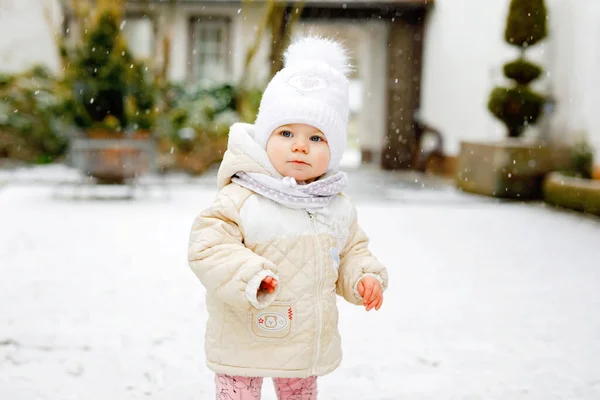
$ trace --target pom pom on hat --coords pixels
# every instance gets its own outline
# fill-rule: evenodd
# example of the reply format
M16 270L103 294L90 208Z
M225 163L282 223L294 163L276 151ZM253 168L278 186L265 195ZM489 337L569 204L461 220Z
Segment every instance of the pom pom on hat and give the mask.
M336 41L316 36L308 36L294 42L287 48L284 54L284 68L294 68L312 62L322 62L328 65L332 68L347 76L352 70L347 54L343 47Z
M264 91L255 125L255 139L264 149L273 130L282 125L294 123L302 123L314 126L326 135L331 156L328 170L333 170L337 168L345 150L347 138L347 126L349 114L349 84L347 75L352 69L346 51L337 41L316 36L308 36L295 41L288 47L284 54L284 68L275 75Z

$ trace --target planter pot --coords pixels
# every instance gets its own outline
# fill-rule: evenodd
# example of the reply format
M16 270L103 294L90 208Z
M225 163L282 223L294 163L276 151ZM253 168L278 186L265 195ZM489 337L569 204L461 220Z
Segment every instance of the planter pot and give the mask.
M593 169L592 175L593 179L598 180L600 180L600 166L595 166Z
M100 184L122 184L143 172L138 170L136 160L141 155L141 150L133 147L117 146L104 149L91 150L87 152L87 169L86 171L88 175L97 179Z
M507 139L500 142L462 142L459 156L457 160L456 181L458 187L467 192L503 198L528 199L542 198L542 185L545 175L551 171L568 167L571 161L571 153L569 148L565 146L550 145L543 142L528 142L518 139Z
M148 140L152 138L152 132L148 130L141 130L141 129L135 131L132 136L133 139L144 140Z
M575 210L594 214L600 216L600 181L595 180L572 177L556 172L548 175L544 182L544 200L550 204Z
M121 139L125 136L123 132L117 132L105 129L99 128L90 128L85 132L85 136L89 139L103 139L108 140Z
M133 135L132 139L126 138L122 134L100 130L87 131L87 138L76 138L73 142L71 148L72 158L76 167L87 175L92 177L102 184L121 184L149 171L152 161L150 157L152 142L144 136Z

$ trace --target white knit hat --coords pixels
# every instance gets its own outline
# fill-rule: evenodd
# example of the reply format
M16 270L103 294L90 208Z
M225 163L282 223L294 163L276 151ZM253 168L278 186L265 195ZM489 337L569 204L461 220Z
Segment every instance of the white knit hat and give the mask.
M277 72L264 91L255 125L255 139L264 149L271 134L277 127L291 123L304 123L315 127L325 134L328 141L331 155L328 170L336 170L341 160L346 146L347 136L347 126L349 114L349 82L346 75L351 69L344 48L334 40L311 36L302 38L289 46L284 55L284 68Z

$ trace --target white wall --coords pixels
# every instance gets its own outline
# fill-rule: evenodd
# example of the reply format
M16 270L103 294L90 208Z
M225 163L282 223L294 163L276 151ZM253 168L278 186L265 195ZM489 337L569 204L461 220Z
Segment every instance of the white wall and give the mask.
M23 71L37 64L44 64L56 73L60 69L60 65L56 46L51 29L45 17L45 8L49 14L55 26L59 26L60 17L60 8L57 0L0 0L0 71L10 73Z
M553 84L553 92L558 99L557 112L553 119L552 134L557 139L566 136L576 139L580 132L587 133L590 142L594 145L596 152L596 164L600 164L600 2L596 0L552 0L552 25L553 43L549 69L551 73Z
M259 50L254 60L251 72L248 76L242 77L244 61L247 51L254 42L258 29L263 21L265 10L264 5L245 4L241 7L235 4L219 4L215 5L187 4L182 3L175 7L173 16L168 15L169 8L159 4L152 4L152 9L158 12L160 18L173 18L169 76L172 80L185 80L188 72L189 54L189 24L191 16L225 16L231 18L232 78L235 82L240 79L250 80L249 84L262 85L269 73L266 63L270 37L265 34ZM44 15L45 7L49 10L56 28L60 27L61 18L59 0L0 0L0 71L15 72L21 71L37 63L45 64L55 71L60 68L57 49ZM133 52L145 58L152 53L151 43L143 43L143 39L140 35L150 35L151 31L149 21L137 27L124 25L125 34L137 36L133 45L139 47ZM153 44L158 47L157 56L162 57L161 31ZM144 4L131 4L128 9L132 11L144 12L145 8Z
M154 46L156 45L153 40L148 38L153 38L153 22L149 19L132 19L127 20L122 30L123 33L126 38L129 48L135 58L143 60L150 60L153 55Z
M487 102L492 88L503 82L502 65L517 56L516 50L502 41L509 4L509 0L437 0L427 23L424 62L424 78L422 98L423 115L430 124L442 131L445 137L445 151L450 155L457 155L461 140L496 140L505 137L505 127L487 111ZM600 2L596 0L547 0L550 37L527 52L527 57L543 65L545 69L545 76L535 86L541 92L554 95L558 102L556 114L549 118L542 118L536 130L530 130L528 134L571 139L577 130L587 130L600 158L600 112L595 111L600 104L600 51L597 44L600 39Z
M387 64L387 39L389 32L389 24L377 21L365 24L365 32L360 41L360 51L359 68L363 82L363 92L362 111L360 115L359 136L361 149L371 150L376 158L380 157L388 127L387 80L388 69ZM378 159L373 162L379 163Z
M183 7L176 7L173 23L171 26L172 34L169 70L168 73L169 77L174 80L183 80L187 77L189 53L189 26L190 10Z

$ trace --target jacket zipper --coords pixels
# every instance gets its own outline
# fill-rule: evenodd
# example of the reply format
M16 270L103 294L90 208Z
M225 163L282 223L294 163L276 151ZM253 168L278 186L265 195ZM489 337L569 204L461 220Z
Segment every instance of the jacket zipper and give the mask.
M317 270L317 289L316 293L317 315L317 325L315 345L315 352L312 369L312 375L316 375L316 368L320 351L320 344L322 332L322 305L320 299L321 287L322 283L323 261L322 247L318 237L314 219L314 215L307 211L315 241L318 247L319 263Z

